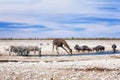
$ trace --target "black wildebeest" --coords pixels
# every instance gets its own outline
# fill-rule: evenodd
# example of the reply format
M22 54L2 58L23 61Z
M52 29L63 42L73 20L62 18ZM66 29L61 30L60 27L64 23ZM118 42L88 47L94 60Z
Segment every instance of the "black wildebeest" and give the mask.
M74 50L75 48L78 52L82 51L83 52L88 51L88 52L92 51L92 49L85 45L83 46L75 45Z
M56 46L57 53L59 54L58 47L60 47L64 49L68 54L72 54L72 50L64 39L60 38L56 38L54 39L53 40L53 49L51 50L54 50L54 46ZM65 47L70 51L68 51L63 47Z
M101 45L99 45L95 47L94 46L93 51L99 52L100 50L100 52L105 50L105 47Z
M116 51L117 46L115 44L114 43L112 46L114 54Z

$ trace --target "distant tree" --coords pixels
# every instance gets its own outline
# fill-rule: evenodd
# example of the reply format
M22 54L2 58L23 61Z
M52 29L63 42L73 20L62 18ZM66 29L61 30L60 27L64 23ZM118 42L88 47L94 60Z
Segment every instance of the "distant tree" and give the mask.
M74 40L76 38L73 37L70 39Z

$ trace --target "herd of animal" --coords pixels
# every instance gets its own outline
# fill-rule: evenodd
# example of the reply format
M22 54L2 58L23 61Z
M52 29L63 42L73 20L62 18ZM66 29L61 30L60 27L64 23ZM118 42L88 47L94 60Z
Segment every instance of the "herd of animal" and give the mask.
M53 42L53 51L54 49L54 44L56 47L57 52L59 55L58 47L60 47L64 49L68 54L72 54L72 50L64 39L58 38L56 39L54 39ZM100 52L105 50L105 47L101 45L99 45L93 48L92 49L85 45L83 46L79 46L78 44L76 45L75 45L74 49L78 51L78 52L82 51L83 52L88 51L89 52L93 51ZM117 51L116 48L117 47L114 43L112 46L113 52L116 52ZM64 48L65 46L68 50L68 51Z
M37 46L13 46L13 45L9 47L9 53L11 56L11 53L16 53L16 55L21 56L28 56L28 54L32 51L34 51L34 53L38 52L40 57L41 55L41 48L40 48ZM72 55L72 50L68 44L64 39L60 38L57 38L53 39L53 46L52 50L54 51L54 47L56 47L56 50L59 55L59 51L58 47L60 47L64 49L67 53ZM78 51L79 53L80 51L85 52L85 51L92 52L93 51L100 52L105 50L105 47L101 45L99 45L93 48L91 48L85 45L83 46L79 46L78 44L74 46L74 49ZM116 47L117 47L114 43L112 46L114 52L116 52ZM42 45L41 43L40 45Z
M80 51L85 52L85 51L92 52L93 51L100 52L105 50L105 47L101 45L99 45L93 48L94 49L87 47L89 46L84 45L84 46L75 45L74 49L76 49L79 53Z
M10 56L13 51L15 53L19 56L28 56L28 55L31 51L35 51L33 52L36 53L36 50L39 54L40 57L41 55L41 48L40 48L37 46L27 46L29 47L23 46L10 46L9 51Z

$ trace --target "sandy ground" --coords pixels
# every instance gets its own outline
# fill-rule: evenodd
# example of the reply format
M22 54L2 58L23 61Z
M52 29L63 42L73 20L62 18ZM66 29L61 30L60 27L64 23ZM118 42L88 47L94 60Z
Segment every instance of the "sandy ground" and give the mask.
M120 80L120 54L119 52L115 54L111 54L112 52L105 52L110 54L106 54L102 55L100 54L103 53L96 53L101 55L81 55L83 53L79 53L74 50L73 49L73 54L72 56L68 55L67 54L66 52L61 49L60 48L60 53L62 53L58 56L56 56L56 51L51 51L52 49L52 41L50 40L40 40L36 41L32 40L24 40L26 41L19 40L11 41L0 41L0 80ZM21 56L17 56L14 54L11 55L13 56L9 56L8 52L3 49L9 47L9 45L26 45L24 46L32 45L36 45L40 47L42 47L42 57L39 57L38 54L36 54L30 53L30 56L26 57ZM120 45L120 40L77 40L69 41L68 39L68 43L72 49L74 48L75 44L83 45L87 45L92 48L98 45L102 45L106 47L106 51L110 51L112 50L111 47L112 44L117 44L117 48L118 52L120 48L119 43ZM39 45L42 43L44 45ZM87 54L87 51L86 53L83 54Z

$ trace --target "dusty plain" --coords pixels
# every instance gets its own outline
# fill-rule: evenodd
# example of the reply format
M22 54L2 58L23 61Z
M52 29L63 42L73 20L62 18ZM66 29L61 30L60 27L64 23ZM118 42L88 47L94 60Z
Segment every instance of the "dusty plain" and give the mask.
M67 54L65 51L60 48L59 47L60 54L61 55L57 56L56 50L52 51L52 40L0 40L0 80L120 80L120 40L66 40L67 42L73 50L73 54L72 56ZM35 55L32 51L29 55L30 56L17 56L13 52L11 56L9 56L9 52L4 49L10 48L8 47L11 45L15 45L34 46L38 46L42 48L42 55L40 58L37 53ZM83 53L83 52L78 53L75 49L74 51L74 46L77 44L81 46L84 45L90 46L88 47L92 48L98 45L102 45L105 46L105 52L99 52L97 53L93 52L89 53L87 52ZM118 52L117 53L113 53L112 50L111 45L116 43Z

